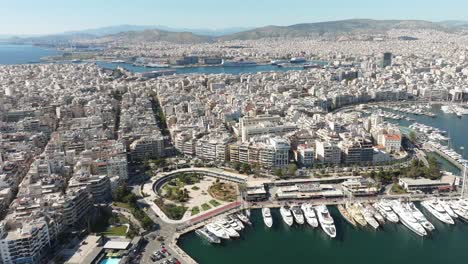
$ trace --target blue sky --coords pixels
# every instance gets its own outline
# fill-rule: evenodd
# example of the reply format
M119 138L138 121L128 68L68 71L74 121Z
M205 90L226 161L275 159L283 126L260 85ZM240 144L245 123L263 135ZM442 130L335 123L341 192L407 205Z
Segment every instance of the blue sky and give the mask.
M146 25L163 25L172 27L193 28L204 28L251 27L270 25L288 25L297 23L359 18L388 19L419 19L435 21L448 20L468 20L468 0L228 0L79 0L0 0L0 34L42 34L84 29L123 24Z

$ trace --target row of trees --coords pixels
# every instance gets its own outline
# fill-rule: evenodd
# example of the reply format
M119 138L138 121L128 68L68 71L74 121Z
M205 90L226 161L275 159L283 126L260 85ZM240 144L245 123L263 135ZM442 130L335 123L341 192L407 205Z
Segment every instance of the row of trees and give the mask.
M137 196L133 193L131 191L125 183L115 189L112 195L113 197L113 201L128 204L129 209L135 218L139 220L143 228L147 229L151 229L154 225L154 223L143 210L140 209L137 204Z

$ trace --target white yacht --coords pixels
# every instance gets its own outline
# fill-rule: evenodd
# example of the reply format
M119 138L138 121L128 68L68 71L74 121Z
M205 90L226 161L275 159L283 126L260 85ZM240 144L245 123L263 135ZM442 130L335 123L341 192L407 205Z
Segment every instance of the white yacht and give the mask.
M326 234L332 238L336 238L336 229L334 223L334 221L325 205L314 206L318 216L318 219L323 230Z
M391 222L396 223L400 220L399 219L397 215L392 209L392 205L390 201L388 200L382 200L373 205L387 220Z
M300 206L296 205L297 206L293 206L291 211L292 211L294 218L296 222L297 223L303 225L305 221L304 220L304 216L301 210Z
M392 205L392 209L398 214L400 221L408 228L420 236L424 236L428 234L427 233L423 226L413 217L412 213L408 208L404 207L400 201L395 200Z
M315 228L316 227L318 227L318 220L317 220L315 212L311 204L305 203L301 205L301 208L304 214L305 218L305 219L309 225Z
M223 228L226 233L231 237L240 237L240 234L232 227L231 226L227 221L221 220L216 223L222 228Z
M228 223L230 227L237 231L241 231L242 229L237 223L235 220L230 217L227 217L224 221Z
M363 216L365 220L369 225L375 229L377 229L379 228L379 224L376 219L375 219L373 214L371 210L369 210L360 204L358 204L358 207Z
M266 208L262 208L262 212L263 220L264 222L267 227L271 228L273 224L273 219L271 213L270 208L264 207Z
M380 212L377 211L372 205L368 204L365 207L367 210L371 212L373 216L380 224L384 224L385 223L385 219Z
M220 238L225 239L230 239L230 237L228 233L219 225L215 223L210 223L206 225L207 230L215 235Z
M236 214L237 218L245 224L250 225L252 224L247 216L241 213L237 213L239 214Z
M292 225L294 221L293 217L291 213L289 206L283 206L280 208L280 212L284 222L289 226L293 226Z
M439 203L450 216L451 217L455 219L459 217L458 216L453 210L447 201L441 200L438 201Z
M414 203L410 202L402 204L405 206L409 209L413 216L425 229L429 231L433 231L435 228L432 223L430 223L422 213L415 205Z
M467 211L460 207L460 205L455 201L451 201L447 202L450 206L454 212L454 213L458 215L460 219L464 221L468 221L468 216Z
M427 200L429 201L425 201L421 202L421 205L427 210L435 217L439 220L447 224L454 224L454 221L442 206L435 200Z

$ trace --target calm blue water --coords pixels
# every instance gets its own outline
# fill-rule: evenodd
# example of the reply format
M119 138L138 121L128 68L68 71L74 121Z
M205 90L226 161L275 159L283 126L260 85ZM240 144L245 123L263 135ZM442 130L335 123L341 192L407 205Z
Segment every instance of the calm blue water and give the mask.
M119 258L106 258L108 259L104 259L99 263L102 264L117 264L119 263L121 259Z
M232 67L210 66L189 67L183 68L169 68L175 70L179 74L235 74L252 73L259 72L280 71L303 70L302 64L297 64L297 66L280 68L276 66L270 65L263 65L244 67ZM131 64L125 63L117 63L101 62L97 62L98 65L102 67L113 69L117 67L121 67L133 72L144 72L153 71L158 69L135 66Z
M17 64L36 63L40 62L40 58L48 56L56 55L61 54L60 52L53 50L46 49L29 45L20 45L8 44L0 43L0 64L8 64L6 65Z

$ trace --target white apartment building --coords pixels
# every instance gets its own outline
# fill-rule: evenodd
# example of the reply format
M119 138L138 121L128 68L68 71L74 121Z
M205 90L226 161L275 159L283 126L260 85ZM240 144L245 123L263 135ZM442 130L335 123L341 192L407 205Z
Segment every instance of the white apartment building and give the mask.
M327 142L319 140L316 140L316 160L322 163L329 164L339 164L341 161L341 150L338 146L338 145L332 142Z
M45 220L43 218L39 219L22 221L14 221L8 222L4 220L0 225L0 253L3 264L32 263L38 263L44 253L46 248L50 246L50 239L48 226Z

